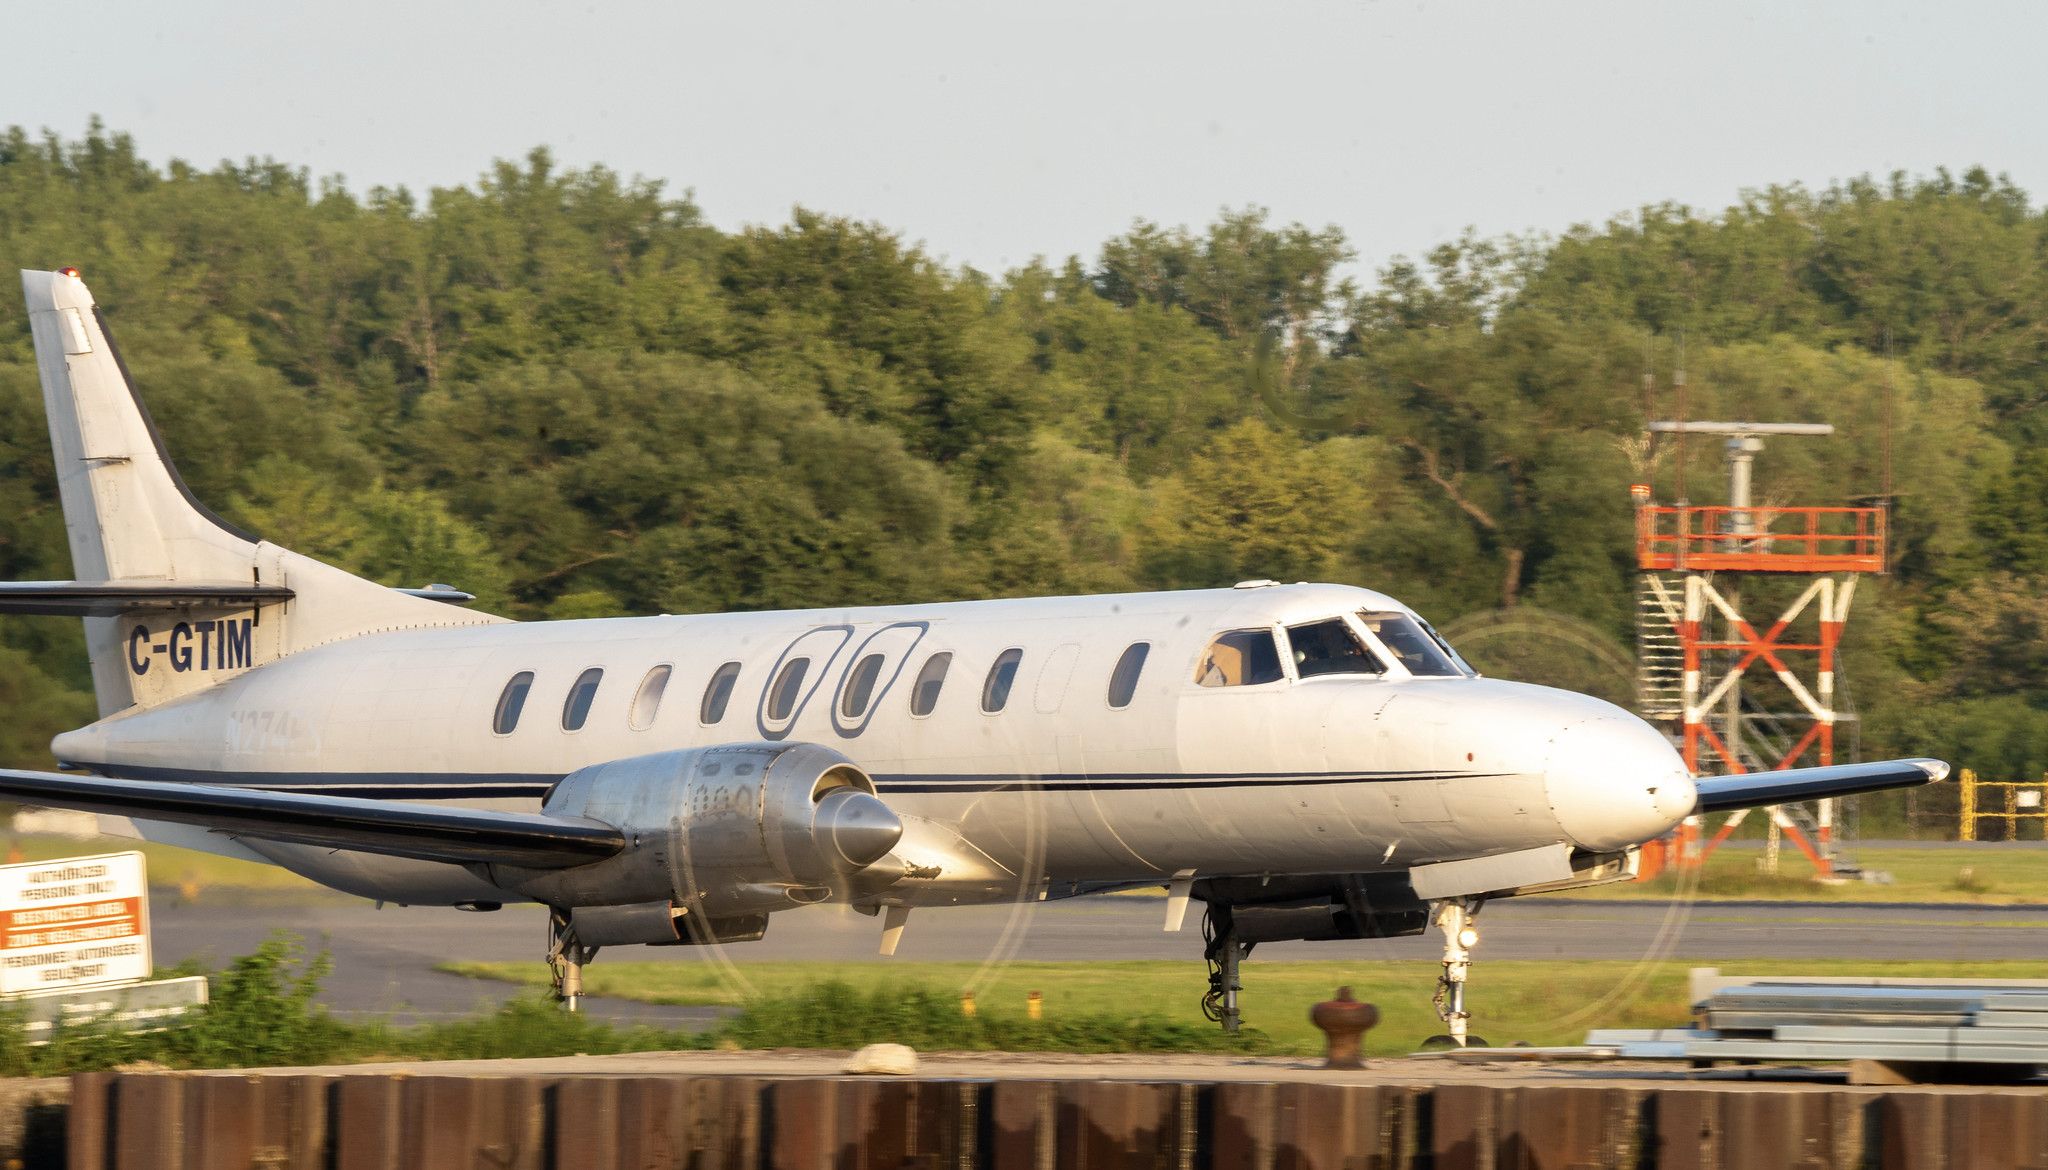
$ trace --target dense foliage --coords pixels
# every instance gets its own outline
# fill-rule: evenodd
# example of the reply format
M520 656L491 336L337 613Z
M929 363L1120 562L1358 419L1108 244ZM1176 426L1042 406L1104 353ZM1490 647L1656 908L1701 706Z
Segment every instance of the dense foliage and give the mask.
M801 209L782 227L716 231L691 200L601 169L562 171L540 150L461 189L357 195L279 163L150 166L127 137L93 128L82 140L0 136L0 259L15 267L83 267L189 480L226 514L272 539L393 583L455 582L493 609L526 618L1211 585L1251 577L1348 580L1395 592L1440 622L1504 606L1549 611L1629 652L1634 586L1628 484L1678 490L1681 449L1642 438L1649 415L1833 421L1840 436L1773 443L1759 462L1761 492L1773 502L1825 504L1893 492L1898 568L1860 594L1847 676L1862 713L1861 751L1938 753L1999 776L2039 775L2048 760L2048 220L2008 183L1981 172L1762 190L1716 216L1663 205L1550 240L1461 238L1356 287L1344 236L1233 210L1199 231L1139 223L1092 258L1040 263L999 276L946 268L891 230ZM21 580L69 574L27 329L0 329L0 574ZM90 717L77 635L67 622L0 625L1 758L36 762L50 732ZM1722 471L1713 443L1683 448L1688 494L1717 500ZM1522 648L1517 668L1542 675L1544 652ZM1682 354L1686 400L1671 389Z

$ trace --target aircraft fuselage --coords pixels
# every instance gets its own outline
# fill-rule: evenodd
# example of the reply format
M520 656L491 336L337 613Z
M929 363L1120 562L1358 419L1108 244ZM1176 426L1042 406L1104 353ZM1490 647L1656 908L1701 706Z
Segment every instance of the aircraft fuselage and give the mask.
M759 740L823 743L871 774L882 798L915 826L948 838L945 875L918 887L921 905L1012 896L1021 880L1056 894L1076 883L1146 882L1176 874L1275 875L1391 870L1565 842L1586 851L1619 850L1665 831L1693 808L1693 788L1679 757L1652 727L1607 702L1549 688L1459 675L1417 677L1357 623L1360 613L1408 612L1388 596L1342 585L1296 585L1147 594L392 630L316 647L237 674L181 700L116 715L56 740L60 759L104 774L531 810L556 780L583 766L673 749ZM245 847L327 884L399 903L504 899L506 892L465 867L252 840ZM1335 619L1374 647L1382 672L1311 675L1288 651L1290 632ZM1280 648L1271 682L1198 680L1219 633L1268 630ZM186 648L185 669L198 669L199 632L163 637L137 628L138 662L155 671L175 668L158 644ZM1112 705L1118 664L1134 644L1147 647L1126 703ZM953 656L929 701L913 703L937 654ZM515 678L532 674L509 728L500 709ZM1013 650L1015 662L997 705L990 673ZM711 700L734 664L722 712ZM793 660L806 659L800 682L788 682ZM291 622L290 606L261 620Z

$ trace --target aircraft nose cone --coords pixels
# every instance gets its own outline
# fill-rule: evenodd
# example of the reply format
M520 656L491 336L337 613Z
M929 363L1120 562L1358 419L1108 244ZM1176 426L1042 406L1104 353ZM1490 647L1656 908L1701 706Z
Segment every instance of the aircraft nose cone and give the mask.
M819 802L812 824L813 838L834 868L846 872L862 869L887 855L902 837L903 824L895 812L875 796L850 788L841 788L829 793Z
M1630 716L1596 717L1570 725L1551 739L1545 774L1550 806L1562 832L1587 849L1610 851L1647 841L1668 831L1693 811L1697 793L1681 758L1657 730Z

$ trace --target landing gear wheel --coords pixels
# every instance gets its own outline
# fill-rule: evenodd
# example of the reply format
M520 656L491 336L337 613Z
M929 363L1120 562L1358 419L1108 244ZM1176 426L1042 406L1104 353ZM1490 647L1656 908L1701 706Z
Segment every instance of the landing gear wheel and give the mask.
M550 944L547 959L550 968L552 997L568 1012L578 1012L583 996L582 968L595 958L598 948L584 946L576 939L569 913L561 908L550 908Z
M1483 1038L1474 1036L1466 1036L1462 1045L1450 1035L1438 1034L1425 1039L1419 1047L1420 1052L1435 1052L1461 1048L1487 1048L1492 1046Z

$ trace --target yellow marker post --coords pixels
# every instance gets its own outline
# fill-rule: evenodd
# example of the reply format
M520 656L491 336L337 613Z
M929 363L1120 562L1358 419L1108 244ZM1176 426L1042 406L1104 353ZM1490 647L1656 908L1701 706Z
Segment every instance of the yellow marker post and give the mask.
M1973 769L1965 768L1960 771L1959 784L1959 802L1961 813L1959 839L1965 841L1973 841L1977 839L1976 828L1976 795L1977 777Z

